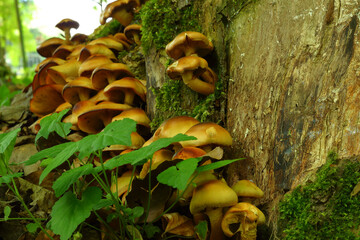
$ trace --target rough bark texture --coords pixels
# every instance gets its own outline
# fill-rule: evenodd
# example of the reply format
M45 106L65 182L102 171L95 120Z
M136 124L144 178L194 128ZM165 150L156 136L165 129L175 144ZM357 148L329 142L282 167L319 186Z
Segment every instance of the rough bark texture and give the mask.
M228 153L228 158L246 157L247 160L234 164L228 168L228 179L230 184L239 179L251 179L265 191L265 197L260 202L268 206L269 222L273 220L271 210L274 202L287 191L308 180L319 167L323 165L330 150L334 150L343 158L360 154L359 114L360 106L358 99L360 95L359 80L360 75L359 24L360 4L359 0L297 0L293 1L283 0L263 0L251 1L240 8L240 1L224 0L194 1L201 13L203 32L213 41L215 48L212 64L220 66L218 73L227 84L226 126L234 138L234 145ZM152 86L154 77L150 76Z

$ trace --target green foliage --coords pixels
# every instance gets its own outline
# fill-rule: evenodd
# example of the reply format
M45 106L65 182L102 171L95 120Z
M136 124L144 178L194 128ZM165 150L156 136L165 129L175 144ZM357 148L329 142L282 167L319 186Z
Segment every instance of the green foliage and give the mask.
M198 14L191 5L180 9L170 0L148 0L142 7L140 11L140 15L142 23L142 35L141 42L144 50L146 54L152 45L159 49L165 48L166 44L170 42L176 35L184 31L200 31L201 29L199 23Z
M122 25L116 20L112 20L112 21L98 27L92 34L88 36L88 41L91 41L101 37L106 37L104 36L112 35L120 31Z
M359 231L360 221L360 195L350 196L354 187L360 180L360 161L356 160L344 160L339 164L334 153L331 153L328 158L327 163L318 171L316 181L297 188L285 197L279 206L280 212L280 224L283 229L284 239L345 239L343 240L352 239L360 239Z
M11 99L20 91L16 91L10 92L9 88L5 85L1 85L0 88L0 107L5 106L9 106L11 102Z
M93 207L99 202L102 196L102 193L100 189L96 187L89 187L83 192L81 200L77 199L75 194L68 192L63 195L55 204L52 209L50 222L48 224L55 234L59 234L61 236L61 240L65 240L70 238L72 234L76 229L79 224L89 217Z
M195 230L200 240L206 240L206 238L208 230L208 226L206 221L201 221L195 226Z
M48 139L48 137L51 132L55 132L60 136L64 138L70 133L70 129L72 125L71 123L65 123L61 122L61 120L65 114L70 110L66 109L58 113L54 113L43 118L40 120L41 127L37 135L36 134L35 143L41 137L45 137L43 138Z
M0 137L0 175L4 177L6 175L10 173L9 171L8 164L10 158L14 147L17 135L21 129L17 129L10 132L1 134Z

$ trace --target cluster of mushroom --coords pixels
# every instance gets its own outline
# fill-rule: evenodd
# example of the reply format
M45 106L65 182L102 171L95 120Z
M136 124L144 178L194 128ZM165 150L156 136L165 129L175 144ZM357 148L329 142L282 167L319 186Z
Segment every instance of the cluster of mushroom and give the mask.
M131 28L124 32L96 39L86 43L86 35L80 40L75 37L71 37L66 31L65 35L69 41L58 38L52 38L43 42L37 49L40 55L47 58L37 66L35 76L32 83L33 97L30 103L30 110L40 117L69 108L72 112L64 120L64 122L71 122L74 130L80 130L86 133L98 133L117 115L126 110L137 108L130 113L141 115L149 125L149 120L141 107L145 106L146 89L145 81L137 79L127 65L117 62L117 55L120 51L128 50L133 42L130 37L139 34ZM76 28L80 25L71 19L64 19L56 26L68 31L71 27Z
M215 88L215 84L217 80L217 76L213 70L208 66L208 62L203 57L209 54L213 49L213 45L206 36L198 32L186 31L176 36L166 47L166 52L168 56L176 60L176 61L167 68L167 74L172 79L182 79L183 81L188 87L197 92L204 95L208 95L214 92Z
M225 236L230 237L239 232L243 239L256 239L256 225L261 224L265 222L265 216L258 208L251 203L252 199L263 197L263 193L253 182L246 180L240 180L230 188L224 179L218 176L212 170L200 173L188 187L185 191L179 192L174 190L173 195L168 201L168 206L179 196L181 196L179 209L175 208L175 212L163 214L162 219L164 232L189 237L196 237L194 226L203 220L210 222L210 240L218 240L225 239ZM169 148L158 150L154 155L150 164L150 160L142 166L141 170L136 175L138 179L144 179L148 174L150 170L154 171L165 162L172 161L182 160L204 156L213 156L216 151L221 147L231 146L232 139L228 131L222 127L212 122L201 123L197 120L191 117L185 116L179 116L167 120L156 130L151 138L144 143L142 148L161 138L170 138L180 133L196 137L197 140L186 141L175 143ZM131 175L131 171L125 171L112 186L112 191L117 193L125 202L129 187ZM211 163L211 159L204 159L203 165ZM192 216L186 216L179 213L189 211ZM153 221L157 216L154 216L146 221ZM216 155L220 160L222 156Z

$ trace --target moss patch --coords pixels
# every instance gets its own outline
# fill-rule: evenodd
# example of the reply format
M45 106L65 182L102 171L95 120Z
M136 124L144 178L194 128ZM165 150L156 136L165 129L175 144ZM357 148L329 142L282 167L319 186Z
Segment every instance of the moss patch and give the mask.
M170 0L148 0L142 7L140 11L140 16L142 24L142 46L146 54L152 45L159 49L164 48L176 35L184 31L201 31L198 18L198 12L194 10L191 4L180 9Z
M327 162L318 172L315 181L299 187L289 194L285 196L283 201L279 204L280 216L279 227L280 227L282 239L296 240L307 239L327 239L360 240L360 194L351 197L351 193L355 186L360 180L360 159L338 160L336 154L330 153Z
M91 41L101 37L109 36L109 35L124 31L123 30L123 26L116 20L113 20L103 25L101 25L97 28L94 31L88 38L88 41Z

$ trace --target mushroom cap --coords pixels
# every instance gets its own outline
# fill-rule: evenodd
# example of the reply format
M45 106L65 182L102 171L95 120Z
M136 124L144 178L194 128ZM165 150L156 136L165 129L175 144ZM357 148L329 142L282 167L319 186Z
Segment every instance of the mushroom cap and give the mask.
M243 197L260 198L264 196L264 192L254 183L252 181L246 180L240 180L237 182L231 187L236 193L239 197Z
M67 55L67 60L74 59L78 59L81 51L85 46L84 44L78 44L68 56Z
M182 57L191 55L192 54L196 54L199 56L205 56L210 53L213 49L213 44L208 40L206 36L199 32L185 31L176 36L166 47L166 52L168 56L174 59L178 59Z
M193 136L197 138L196 140L184 141L179 143L184 147L193 146L203 146L213 144L223 146L231 146L232 144L232 138L227 130L217 124L211 122L208 122L204 123L200 123L193 126L187 131L184 133L189 136Z
M88 45L95 45L100 44L104 45L110 49L114 52L116 53L117 52L124 50L124 46L123 43L116 39L115 37L111 36L104 36L91 41L91 42L88 43Z
M59 23L57 23L55 27L56 27L64 31L65 31L65 29L75 28L76 30L79 26L79 23L76 21L68 18L64 18L66 19L62 19Z
M35 92L34 90L33 97L30 102L30 111L34 113L36 115L40 117L41 117L54 112L57 107L61 104L65 102L65 101L62 96L61 93L63 86L61 85L51 84L47 84L49 85L45 85L38 87Z
M107 57L103 55L101 55L95 54L86 59L84 62L82 62L79 68L78 75L81 76L88 77L90 78L94 69L100 66L105 64L112 63L112 61Z
M92 84L90 79L86 77L78 77L73 80L69 82L63 87L62 94L65 100L71 104L71 105L75 105L78 102L82 100L88 100L91 96L95 95L97 91L93 88ZM86 99L82 99L82 96L88 96L88 98Z
M71 53L76 47L77 46L73 45L63 44L64 45L60 45L53 53L52 57L60 58L65 60Z
M81 62L83 62L92 55L102 55L107 57L112 60L117 60L116 56L114 54L106 45L102 44L97 44L93 45L87 45L82 48L78 56L78 60Z
M134 35L142 36L141 35L141 28L142 26L138 24L132 24L125 27L124 32L124 33L128 40L129 39L133 41L134 39Z
M205 72L208 67L208 64L206 60L200 57L194 56L188 56L181 58L175 62L170 65L167 69L167 73L170 78L173 79L181 79L183 74L189 71L193 72L193 75L195 78L199 76L203 73Z
M231 237L237 232L241 231L241 228L248 230L246 226L241 225L244 224L253 225L250 227L255 228L256 233L256 225L265 223L265 216L260 209L253 205L249 203L245 202L240 202L228 209L223 218L221 224L222 229L224 233L227 237ZM231 225L236 223L240 223L238 229L230 229L230 225Z
M166 161L171 161L172 159L173 152L167 149L160 149L154 153L152 159L151 170L155 170L160 164ZM150 169L150 160L144 164L140 173L139 176L143 180L148 173Z
M206 150L205 152L203 149L195 147L185 147L181 149L173 156L173 159L183 159L183 160L191 158L195 158L200 157L206 154Z
M118 80L127 77L134 77L133 73L131 71L127 65L120 63L109 63L98 67L94 69L94 70L91 77L93 86L97 89L99 90L104 88L115 80Z
M60 45L65 44L65 40L60 38L55 37L51 37L53 38L50 38L41 43L40 46L37 47L37 52L42 56L47 58L52 56L53 53Z
M78 116L78 126L81 131L88 133L97 133L101 131L108 123L110 123L112 118L117 115L122 111L123 111L132 107L125 104L121 104L110 102L101 102L93 106L90 106Z
M38 84L40 86L47 84L53 84L55 83L47 71L50 67L57 66L66 63L66 61L62 59L58 58L54 58L50 57L48 61L40 67L39 72L38 70L38 75L36 80L34 79L34 84L37 85L35 82L38 81ZM34 86L33 91L37 89Z
M132 171L130 170L121 175L121 177L117 178L117 183L113 183L110 188L111 192L116 193L116 191L119 197L128 191L129 186L131 178L132 178Z
M113 36L119 41L120 41L124 42L128 44L132 44L131 43L130 39L127 38L125 34L126 33L117 33Z
M164 233L171 233L177 235L185 236L190 237L194 237L195 235L195 227L193 221L189 218L183 215L181 215L177 212L173 212L175 213L167 213L162 216L162 223L164 231Z
M118 21L124 26L125 26L129 25L132 20L134 16L134 9L138 6L138 2L135 0L117 0L107 5L104 10L101 14L100 18L100 22L102 25L106 23L107 18L113 17L112 18L117 20Z
M118 115L112 118L112 121L116 121L121 120L127 118L134 120L137 124L142 125L149 128L150 126L150 120L143 109L137 108L130 108L132 109L125 110Z
M146 88L138 79L130 77L126 77L119 80L113 82L108 85L104 88L104 94L111 100L109 101L118 102L124 102L124 94L121 93L126 91L130 91L134 92L144 103L146 100Z
M47 70L48 75L49 75L54 82L58 84L65 84L70 80L75 78L78 77L78 74L81 63L75 59L70 59L64 63L56 66L49 67Z
M87 41L88 37L88 35L80 33L76 33L76 34L72 36L70 41L75 45L82 44L80 43L85 43Z
M232 206L237 203L237 196L235 192L227 185L225 181L219 180L211 180L199 186L194 189L192 199L190 203L190 212L193 214L198 213L207 209L208 208L219 208Z
M78 121L78 116L89 109L91 107L95 105L97 103L87 100L83 100L85 101L80 101L73 105L71 114L64 118L63 122L69 122L73 124L72 129L76 130L80 130L79 129L77 125Z

